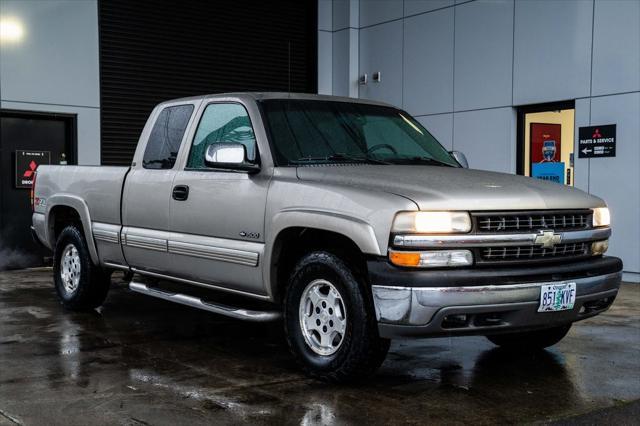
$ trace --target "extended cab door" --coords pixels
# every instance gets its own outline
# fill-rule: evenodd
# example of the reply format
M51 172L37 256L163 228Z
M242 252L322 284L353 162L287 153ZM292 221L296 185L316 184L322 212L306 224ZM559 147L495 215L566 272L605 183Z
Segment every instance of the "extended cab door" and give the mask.
M131 170L126 179L123 193L122 208L123 229L121 235L124 255L128 264L138 270L164 274L168 272L172 257L168 252L171 200L176 160L187 128L197 106L194 102L160 105L152 114L150 122L146 127L140 140L143 145L138 147ZM142 141L147 140L146 146Z
M232 169L210 168L205 165L204 157L208 146L214 143L242 143L246 148L248 161L260 164L260 157L252 120L246 107L241 102L225 101L216 101L209 103L203 103L197 127L190 138L190 145L182 160L184 166L177 172L173 183L175 188L184 188L189 194L181 199L171 198L171 226L172 236L169 242L169 252L173 254L173 275L178 277L246 293L265 295L260 264L263 258L264 242L264 217L270 170L263 169L253 174Z

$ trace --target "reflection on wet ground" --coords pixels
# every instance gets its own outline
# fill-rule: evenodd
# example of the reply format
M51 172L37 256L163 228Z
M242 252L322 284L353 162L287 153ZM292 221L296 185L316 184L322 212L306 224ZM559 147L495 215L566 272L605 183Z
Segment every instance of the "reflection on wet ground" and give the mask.
M496 348L482 337L448 338L394 342L386 362L374 377L359 386L337 386L315 382L300 374L287 350L280 324L250 324L221 317L129 292L117 277L106 304L94 314L65 312L56 301L48 269L0 273L0 424L196 424L201 423L232 424L247 422L254 424L403 423L503 423L549 421L583 414L608 416L605 407L636 407L640 394L640 285L625 285L611 311L575 326L565 340L549 351L517 357ZM631 413L615 419L632 422Z

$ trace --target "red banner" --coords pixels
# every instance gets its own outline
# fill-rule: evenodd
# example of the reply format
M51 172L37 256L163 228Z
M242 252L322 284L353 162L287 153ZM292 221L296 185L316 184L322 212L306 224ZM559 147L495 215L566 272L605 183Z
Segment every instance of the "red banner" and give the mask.
M546 162L561 162L561 124L531 123L530 128L531 152L531 164Z

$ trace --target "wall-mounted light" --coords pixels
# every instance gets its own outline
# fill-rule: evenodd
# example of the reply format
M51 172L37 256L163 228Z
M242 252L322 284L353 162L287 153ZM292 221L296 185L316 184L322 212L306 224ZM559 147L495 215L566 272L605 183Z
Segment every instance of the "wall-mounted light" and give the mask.
M21 22L14 18L8 18L2 17L0 20L0 42L18 42L23 38L24 34L24 30L23 26Z
M381 72L379 71L372 73L372 78L374 82L379 83L382 81Z

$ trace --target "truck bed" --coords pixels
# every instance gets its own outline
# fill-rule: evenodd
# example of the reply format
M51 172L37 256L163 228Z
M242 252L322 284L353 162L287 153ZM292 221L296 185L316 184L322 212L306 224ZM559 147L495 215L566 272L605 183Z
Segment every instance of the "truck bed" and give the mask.
M82 166L43 166L38 167L35 192L36 199L33 218L33 223L39 239L46 245L53 249L52 235L45 225L45 216L59 205L73 206L79 212L83 222L89 218L92 223L98 222L117 226L121 226L121 194L128 167ZM87 223L88 229L91 229L91 224Z
M129 169L128 167L82 166L39 166L37 176L37 196L47 200L47 205L52 205L51 197L58 197L64 195L77 197L85 201L89 209L90 214L93 221L114 224L120 224L120 206L122 189L125 177Z

